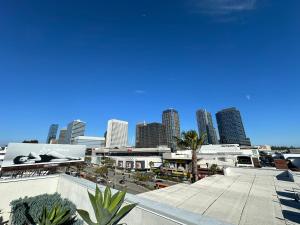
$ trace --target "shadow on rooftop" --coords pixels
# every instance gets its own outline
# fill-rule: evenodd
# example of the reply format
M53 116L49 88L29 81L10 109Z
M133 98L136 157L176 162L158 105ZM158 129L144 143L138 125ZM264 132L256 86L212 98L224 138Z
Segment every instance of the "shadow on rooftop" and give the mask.
M281 191L277 191L277 194L282 197L291 198L289 199L294 199L295 195L295 193L290 191L288 192Z
M294 212L287 210L282 210L282 215L283 213L284 218L292 222L299 223L300 223L300 213L296 212Z
M286 206L300 210L300 203L293 199L280 199L281 204Z
M289 176L287 171L285 171L281 173L276 176L277 180L284 181L286 181L293 182Z

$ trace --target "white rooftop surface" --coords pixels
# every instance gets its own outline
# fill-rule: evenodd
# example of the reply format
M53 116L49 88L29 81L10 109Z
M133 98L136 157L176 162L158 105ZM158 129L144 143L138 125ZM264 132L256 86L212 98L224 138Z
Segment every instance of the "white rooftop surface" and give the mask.
M101 137L91 136L78 136L73 139L78 140L99 140L104 141L105 139L105 137Z
M288 173L283 171L262 169L230 168L230 172L228 176L216 175L203 179L191 185L185 184L180 184L157 190L141 194L139 196L163 203L167 204L199 214L214 218L235 225L285 225L300 224L300 202L296 202L293 198L294 194L294 190L300 190L299 183L288 181Z

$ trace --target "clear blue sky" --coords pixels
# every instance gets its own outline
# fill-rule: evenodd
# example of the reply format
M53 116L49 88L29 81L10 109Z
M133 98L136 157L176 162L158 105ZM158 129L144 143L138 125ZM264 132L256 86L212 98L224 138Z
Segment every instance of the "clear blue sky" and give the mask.
M0 71L1 83L0 144L27 139L39 139L44 143L50 123L59 123L60 129L73 119L80 119L87 122L87 135L103 135L108 119L115 118L129 121L130 135L130 143L134 135L135 123L146 120L148 122L161 121L161 112L168 107L176 108L180 114L181 126L183 130L196 128L195 111L199 108L205 108L214 114L219 110L228 107L234 106L241 110L246 132L254 144L300 145L300 16L299 12L300 0L144 0L94 1L56 0L33 1L1 0L0 5Z

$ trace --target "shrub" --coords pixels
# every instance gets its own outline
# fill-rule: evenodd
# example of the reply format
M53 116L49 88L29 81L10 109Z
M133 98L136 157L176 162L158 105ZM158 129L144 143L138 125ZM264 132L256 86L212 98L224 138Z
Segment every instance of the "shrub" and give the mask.
M41 217L44 207L49 211L57 205L61 205L62 209L70 210L71 215L76 215L76 206L70 201L66 199L61 198L61 196L57 193L54 194L46 194L40 195L33 197L28 197L22 198L15 200L10 203L12 215L12 224L19 225L30 224L26 216L27 214L32 218L35 223L38 223L40 217ZM78 220L72 225L78 225L83 224L82 220Z
M216 164L212 164L210 168L209 169L209 173L213 175L216 174L219 169L217 165Z

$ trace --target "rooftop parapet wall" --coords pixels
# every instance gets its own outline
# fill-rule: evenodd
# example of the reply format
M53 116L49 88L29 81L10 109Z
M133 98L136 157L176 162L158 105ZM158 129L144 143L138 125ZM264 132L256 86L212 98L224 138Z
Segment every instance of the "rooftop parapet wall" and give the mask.
M175 225L179 224L196 225L200 224L207 225L229 225L228 223L224 223L217 220L184 210L180 209L160 203L144 198L140 196L133 195L128 193L125 200L126 203L138 203L138 206L133 209L121 222L132 225L161 225L159 224L168 225ZM67 198L77 205L78 208L82 208L88 210L86 211L92 212L92 207L89 202L87 192L87 190L94 193L95 189L95 183L85 180L76 178L69 176L63 175L59 182L57 191L64 197ZM99 186L102 192L104 190L105 186ZM112 190L113 193L117 190Z
M57 175L49 176L31 178L27 178L7 180L0 180L0 208L3 212L4 219L8 219L10 214L10 207L9 205L11 201L26 196L30 197L46 193L51 194L55 193L57 190L58 182L61 176Z
M77 208L85 209L93 216L93 211L88 198L87 189L91 192L95 192L95 183L86 180L73 177L66 175L54 175L50 176L9 180L4 180L0 181L0 192L1 194L0 209L3 209L4 214L3 215L5 220L9 218L10 212L10 202L21 197L30 196L34 196L47 193L50 194L57 192L63 197L68 199L76 204ZM135 202L139 205L131 211L121 222L133 225L161 225L159 224L168 225L176 225L180 224L195 225L201 224L206 225L225 225L227 224L217 220L181 209L180 209L160 203L135 195L127 194L124 202L131 203ZM99 186L102 191L104 191L105 186ZM116 190L112 190L114 193Z

